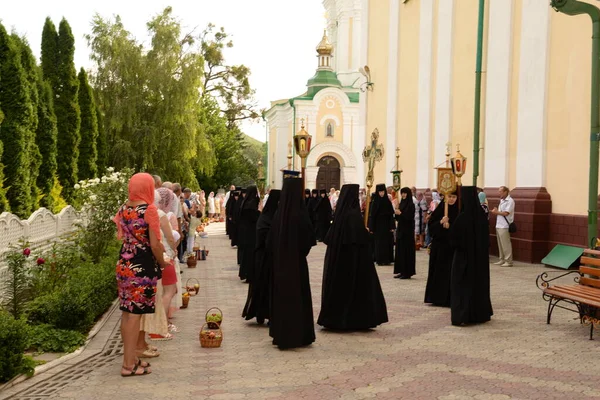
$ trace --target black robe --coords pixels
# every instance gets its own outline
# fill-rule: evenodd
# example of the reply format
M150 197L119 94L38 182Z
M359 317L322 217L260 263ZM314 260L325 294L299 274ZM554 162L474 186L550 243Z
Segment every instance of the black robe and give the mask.
M458 216L450 231L450 242L455 249L452 263L451 280L451 321L453 325L488 322L493 314L490 296L489 243L488 219L478 200L476 187L470 186L461 188L461 212Z
M359 185L344 185L341 190L332 225L324 241L327 245L324 266L321 309L317 323L327 328L341 330L356 330L373 328L388 321L387 309L384 297L375 267L370 254L369 235L365 227L361 214L358 196Z
M258 323L262 324L265 320L270 318L270 282L273 261L271 252L267 250L266 245L267 237L271 227L273 218L277 210L281 191L273 189L270 193L266 204L257 222L256 227L255 265L254 274L249 287L247 300L242 315L247 321L255 317Z
M239 198L237 199L234 217L234 221L236 226L237 234L237 264L241 266L241 262L243 255L243 247L244 245L242 228L241 223L241 218L242 204L245 198L246 193L246 189L241 189Z
M237 246L238 242L238 222L236 216L237 216L240 203L239 204L239 199L241 196L239 191L236 191L232 197L231 205L226 209L227 217L229 221L230 227L230 232L231 246Z
M424 302L440 306L450 306L450 287L451 267L454 250L449 241L449 229L446 229L439 223L444 216L444 199L437 207L431 215L428 223L429 231L432 241L430 247L429 269ZM449 205L448 210L449 222L451 228L458 214L458 206L456 202L454 205Z
M416 274L415 234L415 206L412 199L412 194L409 188L404 188L401 190L407 192L407 198L401 200L399 208L401 213L399 216L395 214L395 218L398 222L396 233L396 253L394 265L394 274L399 274L403 277L410 277Z
M240 241L242 244L242 251L240 263L239 274L240 279L250 282L254 274L255 257L256 235L256 224L260 214L258 210L260 200L257 188L256 186L252 186L247 189L247 193L241 206L240 219Z
M318 190L313 190L312 194L311 192L311 197L307 207L309 214L310 219L316 235L317 231L317 219L316 208L319 202L320 197L319 196Z
M331 204L328 197L325 194L325 197L320 197L315 209L316 217L316 239L321 242L325 237L330 227L331 221L332 211Z
M374 254L375 262L379 265L389 265L394 261L393 248L393 231L395 228L394 217L394 212L392 204L389 199L387 193L382 198L376 191L370 206L368 223L369 229L372 232L374 240Z
M308 266L306 258L310 251L312 246L316 245L314 234L302 196L302 181L297 178L286 178L284 182L278 209L275 215L267 240L266 249L273 254L273 265L271 285L271 313L269 334L273 339L273 344L282 349L299 347L311 344L315 339L313 312Z
M235 200L234 195L235 191L231 190L229 193L229 197L225 205L225 215L226 229L226 233L231 240L232 233L231 218L231 213Z

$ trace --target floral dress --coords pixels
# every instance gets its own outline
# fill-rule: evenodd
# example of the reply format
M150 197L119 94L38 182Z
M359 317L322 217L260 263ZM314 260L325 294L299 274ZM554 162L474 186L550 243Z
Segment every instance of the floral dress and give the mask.
M157 282L160 277L160 271L150 248L149 227L144 218L147 205L143 204L135 207L124 205L120 208L121 220L121 227L123 235L123 243L116 269L117 284L121 310L135 314L141 314L154 313L157 287Z

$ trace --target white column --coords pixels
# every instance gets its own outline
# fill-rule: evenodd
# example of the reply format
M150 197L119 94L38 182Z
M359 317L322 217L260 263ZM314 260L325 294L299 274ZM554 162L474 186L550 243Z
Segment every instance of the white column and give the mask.
M307 166L305 171L306 173L306 188L312 189L316 188L316 181L319 168L315 166Z
M432 167L435 163L435 158L432 164L430 152L431 130L431 98L432 94L433 30L434 0L421 0L420 19L419 46L419 56L418 95L417 132L416 186L420 188L429 187L429 175Z
M451 135L452 117L452 86L453 58L454 4L455 0L444 0L438 2L439 6L438 11L438 35L436 87L435 124L435 136L433 160L435 165L443 161L446 150L446 144L450 139ZM433 182L428 182L428 187L432 186Z
M357 181L361 187L365 187L365 166L362 160L361 152L365 145L366 141L368 121L367 120L367 103L368 97L366 92L360 92L359 103L360 110L359 125L355 136L353 140L353 147L354 153L357 159L357 167L356 169ZM361 66L368 65L369 13L369 6L370 0L361 0L362 5L361 10L362 17L361 17L360 64ZM361 81L365 81L363 77Z
M517 142L516 183L517 187L543 187L545 183L546 104L550 29L550 21L549 8L546 3L536 0L523 0L522 9L520 69L519 82L519 113L517 119Z
M398 99L398 73L399 45L399 27L400 9L399 0L390 0L389 26L388 37L388 91L386 120L385 161L385 182L389 187L393 184L391 175L387 172L393 168L395 163L395 154L397 130L396 129L396 122Z
M356 168L352 167L342 167L341 170L341 183L342 185L347 184L357 184L361 185L361 179L359 179L356 175Z
M338 127L343 129L343 136L342 141L344 145L350 148L352 147L352 118L350 114L348 113L343 113L343 117L342 126Z
M363 21L359 12L355 12L353 21L352 44L352 48L353 50L352 55L352 59L350 65L350 69L355 72L360 67L361 49L362 21Z
M504 0L490 0L489 5L489 22L488 29L486 93L484 165L484 187L496 187L507 185L508 179L509 142L510 122L509 116L510 108L511 70L512 60L513 2Z
M340 16L338 20L337 35L337 46L336 51L333 55L337 58L337 72L343 72L348 71L348 61L349 53L348 55L349 39L349 16L345 14Z

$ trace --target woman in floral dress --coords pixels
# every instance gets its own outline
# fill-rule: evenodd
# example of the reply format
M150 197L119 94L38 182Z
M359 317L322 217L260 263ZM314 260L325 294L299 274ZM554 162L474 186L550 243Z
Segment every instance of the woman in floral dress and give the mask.
M118 263L116 267L116 274L120 307L122 312L121 327L124 354L121 375L126 376L144 375L150 373L149 363L143 362L136 357L136 346L139 336L141 315L155 313L157 282L161 274L161 270L167 265L163 258L163 247L160 241L161 236L158 213L154 201L154 181L151 175L144 173L137 173L129 180L129 199L119 210L114 219L118 230L118 236L123 242Z

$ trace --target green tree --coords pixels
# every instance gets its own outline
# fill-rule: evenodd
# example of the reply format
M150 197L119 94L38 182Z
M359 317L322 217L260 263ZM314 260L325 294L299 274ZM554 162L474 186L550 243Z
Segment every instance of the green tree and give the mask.
M98 133L96 142L96 146L98 155L96 163L97 167L97 171L103 171L109 166L107 162L108 154L106 134L103 123L103 116L98 107L96 107L97 122L98 128Z
M7 186L6 195L12 212L22 217L28 217L31 211L30 164L29 151L29 142L34 134L32 130L35 118L29 92L30 86L25 72L22 66L19 46L7 33L4 26L0 24L0 77L0 102L4 115L4 119L0 131L0 140L3 144L4 150L0 161L4 166L4 173L8 182Z
M39 102L37 110L38 118L38 128L36 134L36 139L37 145L41 154L41 166L37 180L37 186L41 193L40 205L53 211L56 201L52 194L53 189L55 185L57 166L57 122L54 110L52 90L49 82L44 80L40 69L37 82L38 86Z
M0 213L4 212L9 211L9 205L7 200L5 191L4 186L4 166L1 161L3 152L3 144L0 139ZM2 127L2 123L4 119L4 114L0 108L0 134ZM0 80L1 82L1 75ZM1 67L0 70L1 72Z
M54 24L51 19L47 17L43 28L41 46L41 66L44 78L50 82L52 90L56 90L59 83L57 72L58 72L58 54L59 50L58 45L58 33Z
M26 150L29 161L29 184L31 191L30 199L24 197L21 201L28 201L30 210L33 211L39 208L39 201L41 194L37 184L37 179L39 175L39 170L42 163L42 156L37 141L37 133L39 129L39 115L43 106L40 98L38 89L40 85L40 70L36 63L36 60L25 38L13 34L12 39L20 48L21 63L28 83L28 91L33 111L32 117L30 121L29 134L27 138Z
M81 113L81 119L80 132L81 140L79 145L78 176L80 180L91 178L97 176L97 162L98 154L96 144L98 136L97 112L92 89L89 84L87 74L82 67L78 75L79 85L78 98L79 96L79 106Z
M55 103L55 111L57 119L58 135L57 146L58 176L63 189L63 193L67 201L71 201L78 174L78 163L80 136L79 132L80 126L80 112L78 102L78 83L76 70L74 64L74 38L67 20L62 19L59 26L58 39L58 50L56 76L56 85L53 89L56 98Z

